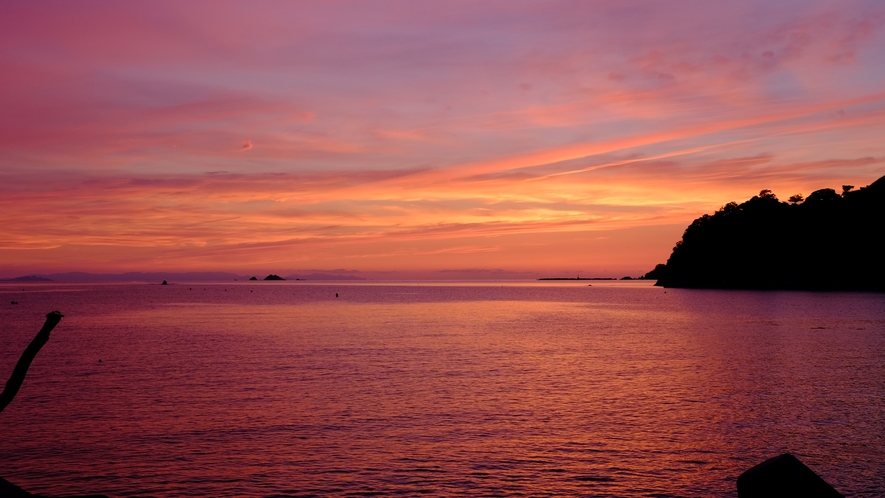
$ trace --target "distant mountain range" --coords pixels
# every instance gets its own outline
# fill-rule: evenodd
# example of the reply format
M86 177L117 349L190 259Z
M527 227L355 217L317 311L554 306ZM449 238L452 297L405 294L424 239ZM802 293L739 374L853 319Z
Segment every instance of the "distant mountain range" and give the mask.
M29 276L24 276L6 279L0 279L0 282L51 282L51 279L36 275L27 275Z
M312 274L300 275L290 275L284 278L288 280L325 280L348 281L346 280L359 281L366 280L365 278L349 275L341 275L322 273L310 273Z
M171 282L196 282L229 281L239 280L248 281L250 277L227 272L130 272L114 274L100 274L81 272L58 273L31 275L5 279L0 279L0 282L34 283L41 282L66 282L70 283L111 282L161 282L165 280ZM321 273L316 272L304 275L291 275L284 278L288 280L366 280L356 276Z
M543 276L531 271L512 271L497 269L485 269L468 268L452 270L397 271L364 271L341 269L310 269L285 275L286 270L269 273L293 281L415 281L469 281L508 280L535 280ZM64 272L65 273L34 274L12 278L0 279L0 282L32 283L47 282L74 283L107 282L148 282L159 283L165 280L170 283L181 282L214 282L250 281L253 276L257 282L267 280L268 273L263 272L242 275L230 272L140 272L110 273ZM591 273L581 269L555 271L561 274L582 274ZM611 276L601 278L616 279Z

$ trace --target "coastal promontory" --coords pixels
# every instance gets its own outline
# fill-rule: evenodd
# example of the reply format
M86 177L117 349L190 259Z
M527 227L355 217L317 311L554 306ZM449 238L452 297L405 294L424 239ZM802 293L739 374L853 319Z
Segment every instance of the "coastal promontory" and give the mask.
M714 213L698 218L686 228L681 241L677 243L665 265L659 265L644 278L657 278L657 285L666 287L750 289L841 290L885 291L885 184L885 176L867 186L856 190L850 185L844 185L840 194L830 187L815 191L806 198L797 194L784 203L770 190L762 190L759 194L740 204L731 202Z

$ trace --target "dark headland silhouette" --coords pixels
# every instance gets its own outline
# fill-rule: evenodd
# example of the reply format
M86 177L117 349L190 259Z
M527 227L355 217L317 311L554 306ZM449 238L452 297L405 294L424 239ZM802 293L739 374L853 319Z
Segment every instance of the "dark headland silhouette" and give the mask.
M881 177L870 185L856 190L850 185L843 186L841 194L830 188L817 190L804 199L798 194L790 197L789 202L781 202L769 189L743 203L729 203L713 214L700 217L687 227L681 241L677 242L666 264L661 264L642 278L657 279L658 286L684 288L885 291L885 178Z

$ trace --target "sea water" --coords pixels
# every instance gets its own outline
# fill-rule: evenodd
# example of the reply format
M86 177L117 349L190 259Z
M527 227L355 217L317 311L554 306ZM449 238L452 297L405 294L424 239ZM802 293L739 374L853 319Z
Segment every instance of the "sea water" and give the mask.
M360 495L503 496L736 496L736 477L755 463L791 451L846 496L885 496L885 298L882 294L684 290L655 288L648 282L577 282L387 283L258 282L143 284L2 284L0 288L0 378L4 381L51 309L66 315L36 359L18 396L0 416L0 475L32 492L52 494L103 493L112 496L356 496Z

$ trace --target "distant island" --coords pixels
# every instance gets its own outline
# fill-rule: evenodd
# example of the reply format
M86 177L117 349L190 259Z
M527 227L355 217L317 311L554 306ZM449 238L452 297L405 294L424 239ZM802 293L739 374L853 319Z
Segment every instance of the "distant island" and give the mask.
M713 214L700 217L688 226L665 264L660 264L642 278L656 279L659 286L681 288L885 291L885 176L856 191L852 185L843 185L841 194L830 188L815 191L806 198L799 194L790 197L788 202L782 202L768 189L740 204L731 202Z

